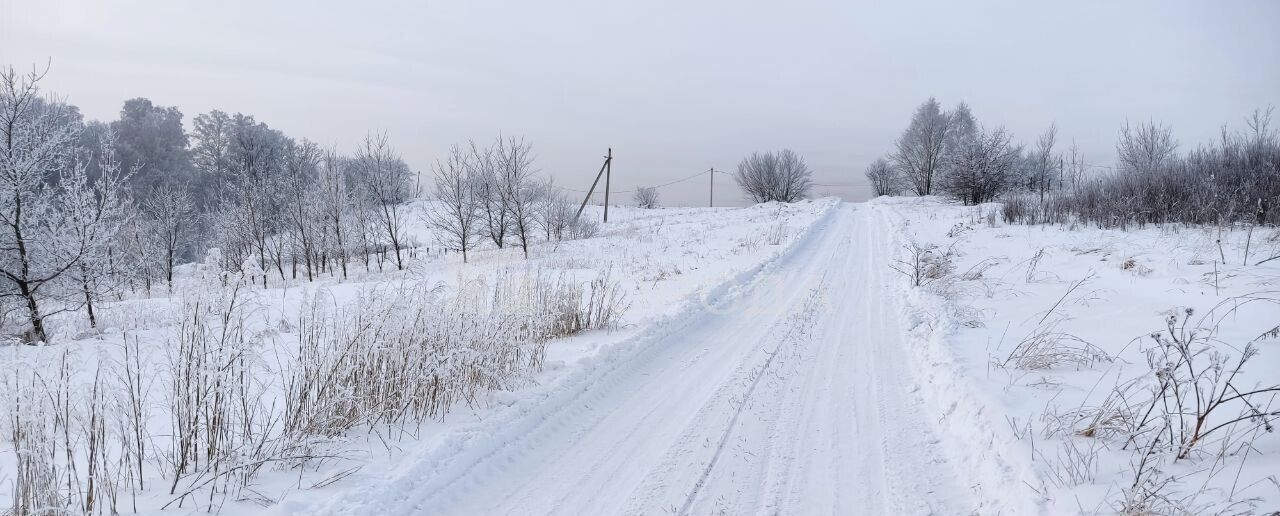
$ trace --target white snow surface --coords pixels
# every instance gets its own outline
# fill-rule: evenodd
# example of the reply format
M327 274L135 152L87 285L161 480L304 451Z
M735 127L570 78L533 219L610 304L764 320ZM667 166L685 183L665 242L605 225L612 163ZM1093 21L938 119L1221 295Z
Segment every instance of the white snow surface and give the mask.
M886 288L893 237L869 207L844 205L822 219L782 257L730 281L685 312L658 322L588 363L552 388L520 400L509 410L460 431L456 440L403 461L401 466L324 501L292 500L277 507L284 514L643 514L670 512L686 514L965 514L973 504L948 461L912 383L895 297Z
M882 198L858 205L826 200L735 209L612 209L599 237L536 245L527 261L517 249L481 249L464 265L457 255L432 253L433 236L423 227L410 228L422 246L406 272L356 271L350 280L293 281L256 292L256 322L267 335L263 356L289 349L301 301L323 291L337 304L358 302L373 286L398 282L456 287L469 280L519 272L589 279L610 268L631 303L618 330L586 332L550 343L546 365L521 388L496 392L416 428L360 428L330 444L334 459L305 470L263 471L252 486L256 499L226 500L220 513L289 515L556 514L1086 514L1113 512L1131 474L1133 453L1103 439L1046 434L1047 417L1096 403L1116 385L1148 370L1139 340L1162 328L1167 314L1191 307L1203 313L1232 296L1276 289L1280 259L1261 266L1242 266L1243 231L1228 232L1221 251L1209 229L1167 227L1125 231L1053 226L1009 226L986 216L999 206L962 207L937 199ZM66 352L81 382L93 376L95 365L118 360L124 339L142 341L152 367L162 362L176 298L159 297L107 303L101 310L106 330L87 334L74 312L54 317L54 331L68 341L57 346L0 350L3 370L48 370ZM1194 495L1186 507L1211 511L1229 507L1260 510L1280 504L1280 450L1274 434L1264 434L1243 458L1172 460L1161 468L1184 476L1174 489ZM1116 360L1082 367L1023 370L997 365L1076 280L1089 283L1060 310L1059 328L1099 347ZM954 251L955 273L950 280L917 289L891 268L909 241L934 243ZM1227 343L1260 334L1280 323L1278 305L1257 304L1234 313L1218 336ZM1263 342L1244 383L1276 383L1280 350L1272 340ZM1063 445L1068 441L1096 456L1084 480L1062 482ZM141 514L187 513L197 509L158 509L172 499L157 477L137 500ZM0 508L9 504L13 450L0 441ZM1250 238L1257 257L1280 253L1280 236L1260 232ZM977 278L958 278L989 257L997 263ZM153 400L153 419L164 420L163 400Z

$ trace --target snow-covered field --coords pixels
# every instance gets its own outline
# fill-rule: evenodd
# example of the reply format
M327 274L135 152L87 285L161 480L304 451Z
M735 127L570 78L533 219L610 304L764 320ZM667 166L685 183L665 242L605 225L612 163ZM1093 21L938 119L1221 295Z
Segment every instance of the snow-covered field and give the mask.
M87 334L74 312L55 317L57 346L0 349L6 436L41 421L63 468L74 462L73 478L136 478L121 471L136 469L142 485L96 486L99 506L146 513L303 514L1090 514L1144 508L1154 513L1272 511L1280 500L1280 444L1254 414L1275 412L1274 393L1242 394L1277 384L1280 260L1244 266L1280 252L1280 236L1272 229L1223 231L1175 226L1117 231L1083 227L1005 225L996 205L965 207L934 199L882 198L856 205L827 200L732 209L610 209L610 220L593 239L537 243L526 260L518 248L479 250L464 265L458 255L434 253L434 238L422 225L411 229L420 246L405 272L353 269L352 279L298 280L244 291L246 348L229 360L253 375L253 407L267 414L236 421L277 421L246 435L278 436L298 415L279 405L294 390L289 369L325 361L304 359L301 342L325 332L361 334L363 319L314 319L315 314L410 314L395 309L419 304L447 312L450 291L499 292L496 286L535 277L560 284L612 286L624 311L606 327L550 339L538 367L456 400L444 413L421 419L395 416L282 448L277 457L229 457L214 471L191 466L174 481L175 339L189 329L179 320L201 287L222 295L194 298L225 303L228 286L211 287L198 266L187 266L173 296L124 300L102 307L103 333ZM0 446L0 507L8 505L21 457L7 437ZM1186 398L1183 412L1149 401L1162 392L1224 401L1195 429L1196 401ZM1156 375L1182 345L1193 351L1191 363ZM72 482L71 496L83 499L87 484ZM1235 372L1246 345L1257 353ZM145 429L131 428L132 413L141 413ZM141 458L120 456L143 442Z
M1274 228L1226 231L1172 225L1124 231L1077 226L1006 226L997 205L963 207L935 199L882 198L871 202L900 233L899 259L910 259L909 243L936 245L935 256L950 255L943 275L902 293L911 331L914 365L941 431L979 502L1007 513L1104 514L1128 508L1135 514L1229 514L1273 511L1280 502L1280 444L1271 430L1277 406L1274 391L1232 401L1235 395L1280 385L1280 343L1275 332L1280 320L1280 260L1253 265L1280 252L1280 235ZM1197 389L1184 389L1184 415L1176 418L1173 395L1153 408L1151 401L1161 390L1160 378L1178 377L1185 384L1194 369ZM1201 431L1245 417L1206 435L1178 460L1178 443L1195 431L1196 406L1208 407L1212 400L1227 400L1206 419ZM1185 341L1195 357L1160 377L1152 369L1178 363L1170 349ZM1239 359L1251 343L1257 354L1235 373ZM1174 424L1160 431L1164 416Z

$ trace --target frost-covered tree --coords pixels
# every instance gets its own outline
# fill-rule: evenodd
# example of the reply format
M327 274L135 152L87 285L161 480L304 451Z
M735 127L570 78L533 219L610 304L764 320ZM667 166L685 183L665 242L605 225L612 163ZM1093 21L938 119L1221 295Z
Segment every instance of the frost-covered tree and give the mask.
M1140 123L1135 127L1128 122L1121 128L1119 141L1117 145L1117 159L1121 170L1139 173L1146 173L1154 171L1170 163L1176 156L1177 144L1169 127L1151 121L1144 123Z
M163 186L175 186L189 183L191 179L192 164L187 135L184 131L182 121L183 114L177 108L154 105L149 99L135 98L125 101L118 120L111 122L110 127L115 134L116 150L121 166L126 170L134 170L130 185L134 198L145 202L148 195Z
M323 228L322 233L325 243L319 246L321 250L321 264L331 258L341 270L342 278L346 278L348 273L347 264L350 234L348 227L350 223L353 201L346 174L348 160L332 149L323 153L323 158L318 169L318 194L316 206Z
M1052 189L1061 187L1061 178L1063 165L1061 156L1055 153L1054 148L1056 144L1057 132L1056 124L1052 124L1037 139L1035 147L1029 155L1028 186L1033 192L1037 193L1041 202Z
M1012 143L1012 137L1003 127L991 131L979 130L977 134L959 147L949 159L948 167L949 173L942 178L941 189L946 193L968 204L975 204L992 201L1011 186L1020 149Z
M462 255L465 264L468 260L468 251L475 245L480 225L480 211L479 200L476 194L477 179L474 175L474 166L469 160L469 152L456 145L451 148L445 161L437 163L434 168L435 202L426 212L425 217L427 223L441 237L446 245L458 250Z
M67 104L41 98L39 86L44 74L35 72L21 76L11 68L0 72L0 237L0 294L21 300L31 328L26 338L31 342L48 341L44 320L48 314L41 309L41 301L58 294L76 291L74 278L78 273L82 280L91 276L89 268L105 260L104 254L119 222L121 202L117 193L121 177L117 164L99 165L102 173L91 181L87 172L86 155L78 146L81 128L77 112Z
M352 164L364 193L364 199L370 202L377 229L390 245L394 253L397 270L404 270L403 252L407 244L404 228L406 210L405 203L410 199L412 190L410 169L391 146L385 133L371 134L366 137Z
M865 174L875 196L893 195L899 191L900 179L898 173L887 158L878 158L868 165Z
M124 186L131 175L122 172L121 165L115 153L114 135L108 132L93 156L99 175L91 179L86 172L83 162L77 163L71 173L61 173L57 186L61 197L59 222L66 239L63 260L76 262L67 272L71 281L68 306L83 306L91 328L98 328L94 304L101 296L114 290L117 286L111 273L111 248L129 213L126 209L127 202L123 196Z
M504 198L501 194L501 180L495 147L482 147L473 141L468 144L469 160L472 165L476 191L482 222L481 233L490 240L500 249L504 247L507 234L510 228L509 211L506 207Z
M143 210L154 234L157 248L163 257L164 278L166 282L172 283L174 269L190 243L189 238L196 221L196 213L193 198L184 186L165 185L158 188L151 193L143 204Z
M734 177L737 184L756 203L775 201L784 202L796 202L808 196L812 185L812 172L799 155L788 149L777 152L754 153L740 162Z
M539 223L543 230L547 241L560 240L572 237L571 233L576 221L576 205L562 194L557 193L554 185L549 181L544 189L547 193L540 206Z
M898 170L917 195L929 195L933 193L936 179L940 174L945 163L945 154L950 122L949 117L943 113L938 102L931 98L917 108L908 127L896 142L896 150L891 156Z
M538 207L545 194L545 184L534 178L532 146L522 140L514 138L499 138L495 144L493 155L497 165L498 193L501 202L507 213L507 218L513 236L519 239L524 256L528 259L528 251L537 222Z
M192 121L193 128L191 150L193 165L198 172L196 181L191 185L198 203L203 207L217 200L218 191L225 187L234 166L231 149L233 133L231 117L227 113L217 110L198 115Z
M314 279L317 256L316 247L322 228L319 206L321 202L317 179L322 154L318 145L304 138L300 143L286 145L284 156L281 199L288 224L288 240L291 244L290 260L293 278L297 278L297 264L300 256L309 281Z
M633 194L633 200L638 207L645 209L653 209L659 207L659 197L657 189L653 187L638 187Z

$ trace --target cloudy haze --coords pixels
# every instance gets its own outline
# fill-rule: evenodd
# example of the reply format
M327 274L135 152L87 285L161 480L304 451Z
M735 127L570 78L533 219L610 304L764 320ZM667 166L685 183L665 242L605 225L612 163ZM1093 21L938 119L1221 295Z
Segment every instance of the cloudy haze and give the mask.
M0 0L0 62L22 68L52 60L46 85L93 118L114 119L124 99L140 96L180 108L189 119L211 109L248 113L288 134L349 150L368 130L386 130L411 167L425 171L451 143L503 134L524 136L538 153L537 165L564 186L586 188L607 146L615 149L614 191L678 179L712 167L728 170L750 151L789 147L802 154L817 172L818 193L862 197L862 170L869 161L889 150L916 105L933 95L948 108L964 99L984 125L1004 124L1023 142L1056 121L1062 141L1076 140L1092 162L1111 164L1116 130L1127 119L1151 118L1169 123L1184 146L1212 140L1223 123L1235 124L1254 108L1280 103L1280 2L1058 2L1051 6L1021 2L815 2L425 2L417 4L350 2L135 2ZM705 203L704 179L671 186L662 192L666 203ZM716 189L719 204L741 203L737 189Z

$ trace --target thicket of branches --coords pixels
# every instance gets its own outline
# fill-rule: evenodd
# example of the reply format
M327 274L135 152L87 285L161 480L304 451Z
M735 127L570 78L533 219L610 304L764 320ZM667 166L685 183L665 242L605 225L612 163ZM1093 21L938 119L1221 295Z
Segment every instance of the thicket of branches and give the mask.
M441 235L445 246L461 253L465 262L470 251L483 241L490 241L499 249L514 242L519 244L526 258L531 243L537 238L552 241L593 236L596 227L587 219L579 219L573 202L559 193L551 181L537 178L532 167L532 150L530 145L514 138L504 139L500 137L487 147L471 141L466 147L456 145L451 148L447 159L434 167L435 203L424 214L425 222Z
M865 172L876 196L913 192L918 195L942 194L969 204L1003 200L1005 219L1011 222L1030 223L1085 222L1108 228L1171 222L1195 224L1276 224L1280 219L1275 207L1280 201L1280 139L1272 125L1272 109L1258 110L1246 119L1243 131L1223 128L1219 140L1182 152L1171 128L1155 122L1126 123L1119 132L1114 166L1086 163L1075 144L1063 152L1059 146L1057 126L1052 124L1029 147L1015 143L1013 135L1001 127L989 129L981 125L963 102L951 111L944 111L932 97L918 108L890 154L873 162Z
M1043 197L1014 196L1006 200L1004 214L1009 222L1038 223L1082 222L1104 227L1122 227L1166 223L1211 224L1228 225L1239 223L1275 225L1280 219L1275 209L1280 200L1280 139L1271 125L1271 110L1254 112L1243 131L1223 130L1219 141L1181 153L1169 127L1150 122L1122 128L1117 146L1118 161L1115 168L1058 189Z

